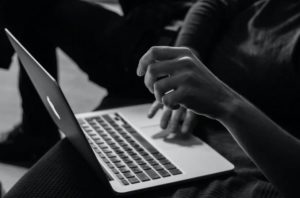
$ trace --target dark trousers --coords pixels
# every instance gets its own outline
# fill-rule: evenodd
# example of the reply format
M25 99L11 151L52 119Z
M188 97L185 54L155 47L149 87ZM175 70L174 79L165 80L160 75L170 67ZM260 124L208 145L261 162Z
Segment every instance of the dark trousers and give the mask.
M41 64L45 67L48 72L56 78L57 76L57 64L55 51L56 47L60 48L74 60L84 72L88 74L90 80L108 89L109 95L137 98L147 98L151 97L144 86L143 79L137 77L135 72L139 59L146 50L158 40L157 30L150 31L145 29L141 26L137 26L127 23L125 18L105 9L99 5L77 0L65 0L59 2L46 14L26 28L26 30L21 32L16 32L17 37ZM54 131L55 127L39 98L24 70L21 67L19 79L19 87L22 100L23 115L22 117L25 130L38 136L42 128L47 127L48 131ZM43 136L46 133L44 129Z

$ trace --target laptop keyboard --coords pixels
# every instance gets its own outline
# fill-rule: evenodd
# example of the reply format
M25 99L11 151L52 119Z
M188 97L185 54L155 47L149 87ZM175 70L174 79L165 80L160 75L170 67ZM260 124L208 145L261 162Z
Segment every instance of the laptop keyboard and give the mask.
M143 137L127 122L117 113L112 114L108 114L86 118L85 121L81 119L78 120L91 146L116 176L123 185L127 185L170 177L176 175L182 174L182 172L168 159L155 148Z

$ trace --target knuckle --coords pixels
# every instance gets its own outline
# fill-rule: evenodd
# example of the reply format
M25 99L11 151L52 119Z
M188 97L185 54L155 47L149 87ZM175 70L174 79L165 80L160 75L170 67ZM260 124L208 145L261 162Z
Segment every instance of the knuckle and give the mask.
M185 85L186 86L183 86L182 90L181 88L181 93L180 96L181 94L181 99L182 99L186 100L189 95L189 94L191 91L190 87Z
M179 60L180 64L184 65L186 68L191 69L192 69L194 65L193 62L194 64L192 57L188 56L185 56L183 57Z
M155 76L156 70L155 68L152 64L148 66L148 71L149 75L153 76L154 74Z
M149 76L147 75L144 79L144 83L146 87L150 90L151 90L151 82Z
M190 48L186 47L182 47L182 48L184 52L187 56L192 56L193 54L192 50Z
M145 76L144 81L144 83L147 87L148 81L148 80Z
M155 82L154 84L154 88L159 94L161 91L161 87L159 83L157 82Z
M149 51L151 56L151 57L155 57L158 47L157 46L154 46L150 47Z
M172 106L172 104L170 98L171 97L165 96L164 95L163 100L164 105L168 106L168 107Z
M182 78L183 86L185 86L185 88L189 87L186 85L190 83L190 82L194 77L194 73L192 71L188 71L184 73Z
M192 71L188 71L186 75L188 80L193 80L195 75L196 74Z
M162 91L162 89L160 85L158 84L160 83L155 82L153 87L154 87L155 92L160 96L163 94Z

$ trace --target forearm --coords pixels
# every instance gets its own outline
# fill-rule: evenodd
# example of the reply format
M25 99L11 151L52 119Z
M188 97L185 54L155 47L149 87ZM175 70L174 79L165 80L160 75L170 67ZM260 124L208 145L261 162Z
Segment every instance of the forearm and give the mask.
M226 28L228 23L240 12L250 5L255 0L198 0L192 7L189 11L185 18L183 26L178 36L175 46L186 46L196 50L202 60L202 61L206 59L215 43L218 38L221 34L222 30Z
M286 132L250 103L241 97L239 97L230 102L227 107L226 116L221 117L218 119L228 130L243 149L262 171L269 180L287 197L295 196L296 193L300 194L298 187L298 179L300 175L300 141Z

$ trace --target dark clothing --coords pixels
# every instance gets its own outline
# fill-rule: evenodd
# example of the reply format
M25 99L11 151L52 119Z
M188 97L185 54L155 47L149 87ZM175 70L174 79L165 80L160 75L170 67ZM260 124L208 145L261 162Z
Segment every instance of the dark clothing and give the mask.
M189 46L199 52L201 58L212 71L221 79L260 108L280 125L300 138L300 128L298 122L298 114L300 110L299 58L300 12L300 1L294 0L244 0L240 1L236 0L229 0L225 1L215 0L201 0L193 7L188 16L190 23L186 23L178 39L178 45Z
M258 99L262 101L271 100L259 107L268 110L271 116L280 115L279 110L288 108L292 111L300 110L295 105L295 110L291 109L295 103L298 91L296 80L296 59L299 22L298 21L299 5L298 1L276 0L253 1L237 0L199 0L189 14L187 19L192 19L186 23L177 41L177 45L190 46L197 50L202 60L223 80L238 91L258 104L262 104ZM223 129L218 131L214 130L208 130L207 142L224 156L235 164L236 168L233 174L190 183L181 188L177 186L160 191L137 196L142 197L205 198L212 197L251 198L281 197L277 191L266 179L255 165L249 159L227 132ZM81 171L86 169L81 163L75 159L62 151L70 151L66 148L61 150L61 155L57 150L61 143L43 158L45 159L39 163L9 192L8 197L23 197L35 195L43 196L58 193L63 196L94 197L101 195L107 197L105 189L95 188L95 194L91 193L90 187L96 185L88 183L89 179L94 183L95 177L87 177L89 169L83 176ZM47 162L64 163L68 165L56 168ZM52 180L45 180L46 188L40 183L40 178L56 178ZM270 92L273 97L275 92L276 99L265 95ZM272 108L274 104L273 101L277 103L276 109ZM289 115L284 114L284 122ZM81 178L87 181L83 185ZM278 93L285 93L284 98ZM42 163L48 166L44 169ZM73 167L70 172L69 165ZM62 182L58 185L56 181ZM66 171L61 172L61 168ZM287 86L286 90L282 89ZM267 87L262 83L266 83Z
M99 7L99 4L93 3L93 0L84 0L80 1L72 0L48 0L44 1L32 0L28 1L12 0L0 0L0 27L1 28L0 35L0 51L7 54L0 57L0 67L5 68L9 66L10 59L13 53L12 48L8 42L4 33L3 28L6 27L10 29L13 33L20 37L24 31L30 31L29 27L39 29L41 25L50 26L44 21L52 18L53 17L53 11L62 5L69 3L75 5L73 8L78 9L76 6L83 6L81 14L85 13L87 17L76 22L79 24L85 22L93 25L94 30L106 29L101 24L97 24L98 21L92 17L101 17L102 20L106 20L105 15L96 16L95 13L88 16L88 11L85 9L93 9L90 7ZM130 24L140 29L154 31L159 31L173 20L182 19L189 8L195 0L161 0L157 1L149 0L138 1L130 0L120 0L120 3L124 16L122 20L126 21L126 24ZM113 20L110 22L111 18L107 18L106 23L117 23ZM55 40L52 38L47 38L48 35L44 33L44 39ZM132 32L132 34L139 34L140 30L136 33ZM48 27L54 29L57 27ZM65 7L65 11L69 12ZM61 14L60 17L65 18ZM118 23L124 23L122 22L118 21Z
M65 138L54 147L34 166L17 183L7 194L4 198L29 198L33 197L38 198L50 198L54 197L59 198L69 197L76 198L89 198L96 197L106 198L115 197L102 183L101 179L97 178L95 173L91 171L88 165L79 154ZM126 197L147 198L222 198L226 197L231 198L282 198L278 192L263 176L226 131L211 133L207 142L222 154L236 165L235 171L227 175L214 177L187 183L181 183L177 185L157 188Z
M87 73L90 80L107 89L110 95L126 96L148 98L152 96L143 85L143 80L135 75L136 66L139 59L150 46L157 44L165 26L171 23L173 19L178 19L180 13L187 11L187 3L192 0L178 1L141 1L136 5L132 4L131 0L123 0L121 6L126 7L125 16L121 16L106 9L98 4L79 0L55 0L43 1L33 0L29 1L11 0L2 0L0 5L1 21L0 26L5 26L13 33L45 68L56 78L57 74L57 66L55 48L59 47L75 61L83 71ZM47 125L50 132L56 128L42 104L24 70L21 67L19 86L22 100L23 116L23 130L38 134ZM3 30L1 30L0 41L0 51L3 52L0 58L0 67L7 67L13 52L6 39ZM149 7L147 14L142 12ZM177 10L171 10L176 6Z

